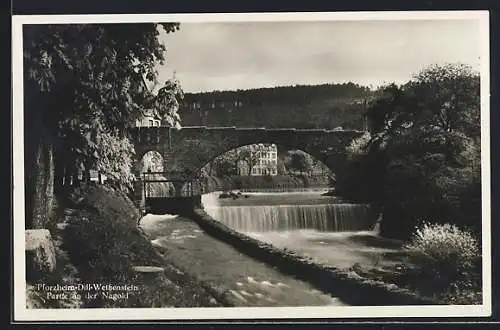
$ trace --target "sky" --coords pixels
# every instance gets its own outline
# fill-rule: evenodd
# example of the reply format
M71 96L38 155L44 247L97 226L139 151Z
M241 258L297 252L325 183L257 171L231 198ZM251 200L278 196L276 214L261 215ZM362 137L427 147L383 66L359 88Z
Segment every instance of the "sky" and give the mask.
M160 33L160 39L167 46L166 62L159 70L160 83L172 77L174 72L185 92L204 92L216 90L231 90L293 85L298 84L304 85L351 82L366 86L376 87L390 82L405 83L416 73L431 64L450 63L466 63L479 71L480 41L479 37L480 29L478 20L411 20L387 21L336 21L284 22L243 22L181 23L179 31L170 34Z

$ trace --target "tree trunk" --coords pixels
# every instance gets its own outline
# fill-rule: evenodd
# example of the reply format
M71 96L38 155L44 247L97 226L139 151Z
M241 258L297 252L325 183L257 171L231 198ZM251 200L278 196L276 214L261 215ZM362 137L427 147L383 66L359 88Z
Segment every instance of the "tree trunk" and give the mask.
M90 181L90 167L87 161L86 163L85 161L84 165L84 169L82 175L82 181L85 183L89 183Z
M68 160L66 160L64 166L64 186L71 186L72 184L72 179L73 175L72 166L70 165Z
M59 152L54 155L54 164L55 168L54 179L54 192L57 194L61 192L64 185L65 173L65 163L64 158L60 150Z
M75 170L73 174L72 183L72 185L75 185L80 181L79 172L78 170Z
M53 150L50 138L46 135L42 135L39 139L34 155L33 163L26 166L30 173L25 186L32 185L26 191L27 209L26 227L30 229L37 229L46 228L47 223L49 222L53 214L55 204L54 197L54 163Z
M38 229L45 228L52 216L55 207L54 192L54 157L53 142L51 138L51 132L47 128L42 119L45 108L45 103L40 95L27 87L25 95L24 132L24 150L25 162L24 166L25 176L25 225L26 229Z

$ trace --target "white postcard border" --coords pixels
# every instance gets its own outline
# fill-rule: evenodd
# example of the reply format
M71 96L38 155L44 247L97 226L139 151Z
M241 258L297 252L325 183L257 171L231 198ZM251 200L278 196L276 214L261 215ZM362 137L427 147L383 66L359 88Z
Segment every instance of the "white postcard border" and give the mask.
M489 316L491 312L491 239L490 182L490 137L489 98L490 94L489 53L489 11L427 11L395 12L276 13L193 14L59 15L21 15L12 17L12 46L13 80L12 84L13 106L13 208L14 282L14 321L84 321L119 320L123 321L148 320L282 319L303 318L307 319L328 318L433 317L462 317ZM385 306L305 307L186 308L94 309L26 309L25 253L24 220L25 216L24 193L23 88L23 64L22 29L24 24L107 23L174 22L188 23L221 22L319 21L405 20L479 20L481 25L481 139L482 195L483 305L441 306Z

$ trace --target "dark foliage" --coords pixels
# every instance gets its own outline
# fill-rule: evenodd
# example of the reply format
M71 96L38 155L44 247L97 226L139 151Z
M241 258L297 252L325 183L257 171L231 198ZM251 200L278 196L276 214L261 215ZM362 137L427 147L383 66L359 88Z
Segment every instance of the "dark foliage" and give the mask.
M381 228L382 234L392 237L407 239L419 222L451 223L466 227L479 234L481 222L480 156L479 89L479 77L466 66L459 65L429 66L408 83L402 86L391 85L385 88L380 98L371 104L367 114L371 128L370 138L360 143L356 140L349 150L351 155L347 173L337 176L336 188L338 193L350 199L371 203L375 210L384 214Z
M353 129L364 129L364 115L366 104L379 93L353 83L344 84L330 84L310 86L288 86L247 90L229 91L217 91L206 93L186 93L180 110L184 125L189 126L203 125L210 126L231 126L285 128L291 127L300 128L331 128L341 127Z

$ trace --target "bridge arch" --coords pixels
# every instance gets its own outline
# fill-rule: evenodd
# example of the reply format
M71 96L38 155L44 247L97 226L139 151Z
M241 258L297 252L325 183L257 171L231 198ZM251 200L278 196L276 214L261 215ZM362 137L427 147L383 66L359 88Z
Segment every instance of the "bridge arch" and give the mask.
M242 148L247 147L253 146L261 144L268 145L272 144L276 145L277 149L281 149L282 152L284 149L288 151L299 151L305 153L311 157L315 160L320 162L327 167L330 172L333 172L329 165L324 164L322 160L316 156L306 151L296 147L295 145L284 145L280 143L272 142L261 141L256 143L249 144L239 145L235 147L226 146L219 148L218 153L214 155L210 158L199 165L194 169L195 173L199 172L200 170L216 160L218 158L233 151L236 151Z
M334 173L341 172L345 164L346 154L346 146L366 132L351 130L297 129L236 128L232 127L185 127L181 129L166 127L140 127L131 130L131 137L136 149L136 156L140 159L146 152L154 150L160 153L164 157L164 170L182 172L188 176L193 176L205 165L217 157L229 151L243 146L264 143L271 143L295 150L301 150L309 154L323 163Z
M138 162L136 162L136 172L140 173L145 172L164 172L164 157L159 151L155 150L151 150L147 151L145 150L138 158Z
M275 144L276 149L268 149L264 151L273 152L276 150L276 154L269 157L249 156L241 157L241 148L251 146L255 146L256 148L246 150L257 152L260 148L256 145L251 145L241 146L223 153L212 158L198 169L195 176L201 179L200 183L209 190L213 190L213 186L219 190L244 189L256 189L258 184L263 186L260 188L278 189L327 187L336 176L329 167L320 160L306 152L302 150ZM293 167L293 157L297 153L307 158L308 166L302 170L297 167ZM220 156L225 158L230 162L220 166L217 165L217 160ZM239 165L239 161L245 162L243 166ZM244 177L253 176L253 179ZM261 161L268 162L270 163L261 163ZM216 178L223 179L220 181Z

